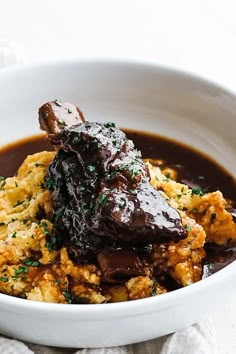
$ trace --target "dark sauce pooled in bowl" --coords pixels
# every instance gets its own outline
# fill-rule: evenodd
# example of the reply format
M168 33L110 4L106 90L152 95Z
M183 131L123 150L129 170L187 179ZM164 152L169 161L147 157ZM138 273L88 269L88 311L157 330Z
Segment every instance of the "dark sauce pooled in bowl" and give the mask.
M168 139L159 136L141 132L137 132L129 130L125 130L127 137L133 141L135 145L142 153L143 158L163 160L168 167L173 167L178 173L178 181L188 185L192 188L198 188L206 192L211 192L216 190L220 190L224 196L232 201L234 207L236 199L236 185L235 180L228 172L207 156L189 147ZM46 150L52 150L52 147L46 141L43 135L39 135L24 139L8 145L0 150L0 174L5 177L13 176L27 155ZM215 246L206 244L206 257L204 261L204 265L203 277L208 276L224 267L236 259L236 247L227 248L220 246Z

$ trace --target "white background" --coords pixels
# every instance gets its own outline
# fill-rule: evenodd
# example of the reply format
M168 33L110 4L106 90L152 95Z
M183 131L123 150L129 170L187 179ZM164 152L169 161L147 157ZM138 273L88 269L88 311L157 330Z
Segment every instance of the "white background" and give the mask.
M126 58L138 60L150 60L198 74L221 84L236 92L236 5L235 0L84 0L0 0L0 45L6 41L10 43L18 49L18 59L27 62L68 58ZM222 308L213 315L216 324L219 353L224 354L236 354L236 299L234 304L224 304L224 292L222 288Z

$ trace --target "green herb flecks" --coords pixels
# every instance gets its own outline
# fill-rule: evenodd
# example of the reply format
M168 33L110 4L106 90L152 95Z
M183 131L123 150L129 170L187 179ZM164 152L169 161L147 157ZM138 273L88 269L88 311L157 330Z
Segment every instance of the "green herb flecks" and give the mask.
M57 99L55 99L54 102L58 107L62 107L61 101L60 101Z
M133 195L137 195L137 193L136 189L129 189L129 192Z
M16 201L18 202L13 206L13 208L17 208L16 207L21 205L26 201L24 200L20 201Z
M73 296L70 292L66 291L63 291L63 295L68 303L71 304L73 301Z
M99 203L103 205L106 205L108 201L106 194L102 193L99 198Z
M67 125L67 124L63 119L59 119L58 122L61 126L66 127Z
M91 165L90 165L87 167L90 172L93 172L95 170L95 166Z
M37 267L41 264L40 263L38 260L33 260L29 258L28 258L24 260L23 263L25 265L33 267Z
M47 189L52 190L56 187L56 181L50 178L45 178L45 187L46 185Z
M8 282L9 280L9 278L5 277L0 277L0 281L4 283Z
M0 186L0 190L3 190L5 185L6 185L6 179L2 176L0 176L0 183L1 181Z
M15 280L19 279L19 276L22 275L27 274L29 272L29 268L26 266L21 265L17 268L19 269L15 269L15 275L11 277ZM25 277L21 278L24 279L25 279Z
M108 122L103 125L107 128L112 128L116 127L115 123L111 122Z
M11 238L16 238L17 232L16 231L12 234Z
M58 248L57 242L57 238L54 236L50 236L52 237L48 237L46 241L46 247L47 247L49 251L57 250Z
M191 229L191 226L187 225L185 225L185 228L188 233Z
M153 286L152 290L150 294L151 296L155 296L157 293L157 288L158 284L157 280L153 278Z
M204 191L199 188L193 188L191 192L192 197L194 195L204 196L203 195L205 194Z

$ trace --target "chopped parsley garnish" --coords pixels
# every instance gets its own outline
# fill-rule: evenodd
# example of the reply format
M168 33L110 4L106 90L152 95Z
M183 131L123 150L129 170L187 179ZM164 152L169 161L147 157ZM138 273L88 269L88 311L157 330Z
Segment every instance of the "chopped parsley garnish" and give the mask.
M63 291L63 295L68 303L71 304L73 301L73 296L70 292L66 291Z
M24 219L23 220L24 225L25 224L31 219L26 218Z
M204 191L198 188L193 188L191 194L192 195L197 195L202 196L206 193L202 192Z
M107 204L108 200L106 194L101 194L99 198L99 203L104 205Z
M46 242L46 246L50 252L51 251L58 249L57 248L57 238L54 236L52 236L48 238Z
M1 221L0 226L4 226L5 224L6 223L2 222Z
M23 263L24 264L28 266L34 267L38 267L40 264L41 263L37 260L32 260L28 258L24 260Z
M55 99L54 102L57 106L62 107L62 106L61 102L57 99Z
M210 218L211 224L216 218L216 213L212 213Z
M166 175L165 175L167 179L170 179L170 173L166 173Z
M187 225L185 225L185 229L189 232L191 230L191 226Z
M182 194L177 194L177 198L180 199L182 196Z
M111 128L115 127L115 123L111 122L108 122L103 125L107 128Z
M129 190L132 195L137 195L137 193L136 189L131 189Z
M18 184L15 180L15 186L18 187Z
M181 210L186 211L189 209L187 207L182 207L184 208Z
M157 293L157 289L158 283L155 278L154 280L153 278L153 288L150 294L151 296L155 296Z
M2 176L0 176L1 185L0 186L0 190L4 190L3 189L6 184L6 179Z
M42 222L40 226L44 229L44 233L45 235L49 235L48 224L46 222Z
M15 231L12 235L11 237L14 238L16 238L17 232Z
M25 274L29 272L29 268L26 266L22 266L22 265L17 268L19 269L15 269L15 275L11 277L16 280L17 279L18 279L20 274ZM26 277L22 278L22 279L26 279L24 278Z
M8 282L10 280L6 277L0 277L0 281L2 281L4 283Z
M60 125L65 127L66 126L67 126L66 122L62 119L59 119L58 122Z
M44 165L36 162L35 165L35 167L44 166Z
M53 188L56 187L56 183L55 180L48 178L45 179L45 183L46 187L50 190L51 190L55 189Z
M14 208L21 205L26 201L24 199L23 201L19 201L12 207Z
M88 168L89 171L92 172L95 170L95 166L91 165L89 165Z
M61 282L61 278L58 278L55 280L55 284L60 284Z
M196 214L198 212L198 208L194 208L192 211L193 214Z

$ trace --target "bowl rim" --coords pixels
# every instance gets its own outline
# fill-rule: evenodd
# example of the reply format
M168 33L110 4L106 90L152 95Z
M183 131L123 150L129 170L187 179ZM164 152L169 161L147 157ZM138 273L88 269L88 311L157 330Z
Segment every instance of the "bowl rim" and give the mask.
M82 315L95 316L100 318L109 317L112 312L112 317L123 317L125 311L126 315L137 316L143 313L151 312L155 308L157 312L167 307L171 307L183 302L186 297L191 297L191 295L201 294L207 288L213 287L216 283L230 279L232 275L236 273L236 261L233 262L209 277L188 286L163 294L147 298L115 303L97 304L64 304L41 302L19 298L0 293L0 306L9 311L15 311L20 308L25 311L29 311L33 310L42 315L49 312L73 316ZM209 79L188 71L180 70L174 67L164 65L150 60L146 60L95 58L72 59L45 61L28 64L20 64L1 69L0 72L0 80L11 78L11 76L26 71L37 71L37 69L45 69L65 67L76 65L88 65L93 66L106 65L110 67L127 67L137 68L141 70L149 69L162 71L195 82L208 86L212 89L222 90L227 94L233 96L236 100L236 93L220 84Z

